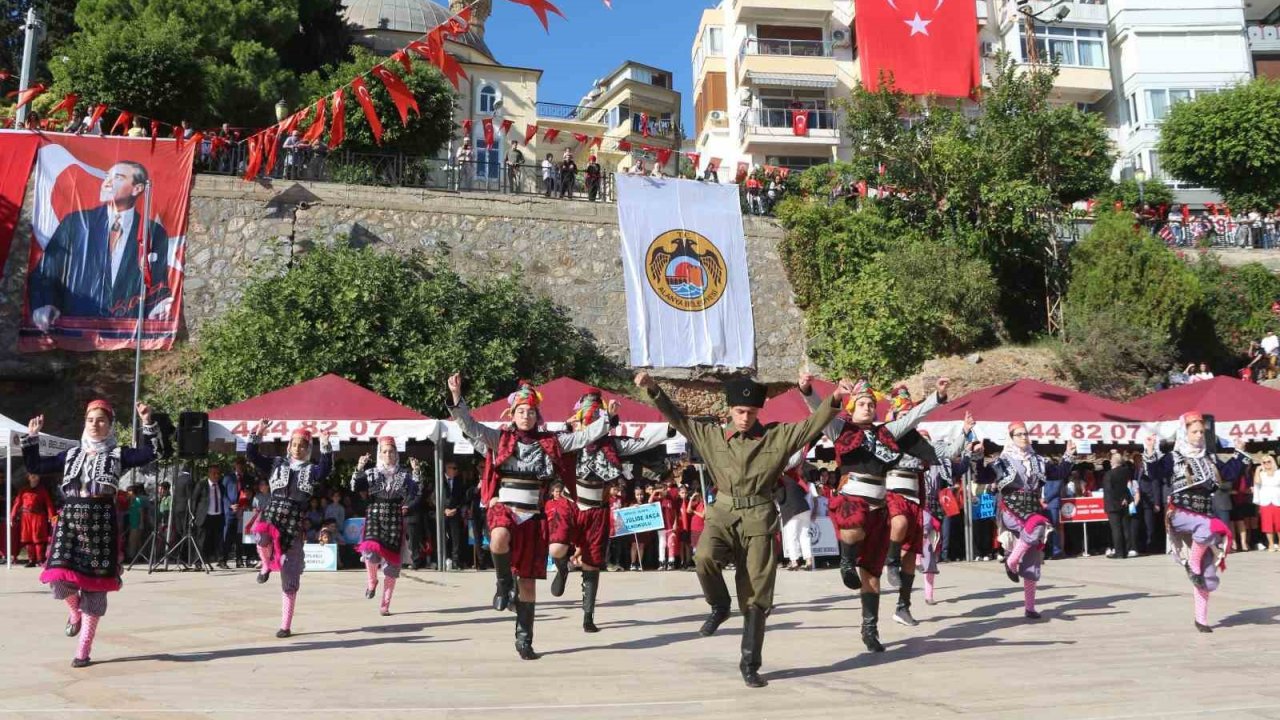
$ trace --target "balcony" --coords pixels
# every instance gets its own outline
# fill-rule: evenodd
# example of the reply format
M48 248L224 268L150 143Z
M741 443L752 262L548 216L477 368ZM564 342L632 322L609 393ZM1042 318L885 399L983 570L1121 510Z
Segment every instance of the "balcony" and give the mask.
M733 8L737 11L739 22L753 20L784 18L794 20L824 20L831 15L833 8L833 0L733 0Z
M780 56L797 57L832 57L832 47L830 42L815 40L794 40L762 38L758 39L750 38L743 42L741 55L750 55Z
M1280 53L1280 26L1268 25L1250 24L1247 28L1248 45L1252 53Z
M741 122L739 139L744 148L753 144L780 144L830 146L838 145L840 141L839 118L836 112L831 110L807 110L809 130L807 136L794 135L791 109L755 108L748 111Z
M1106 27L1109 22L1108 10L1105 0L1073 0L1064 4L1071 10L1063 22L1066 24L1087 27ZM1015 5L1017 0L996 0L997 15L1000 19L1000 28L1002 33L1007 31L1014 23L1023 21L1023 15L1009 6ZM1032 0L1029 7L1030 12L1034 14L1043 13L1052 5L1052 0ZM986 0L978 0L979 4L983 4ZM1053 11L1049 11L1046 16L1051 15Z
M837 64L833 56L831 43L826 41L812 41L769 39L745 39L739 48L737 74L739 84L749 83L750 75L815 75L832 76L836 74Z
M604 125L607 112L605 108L544 102L538 101L536 105L536 114L538 118L543 119L572 121Z

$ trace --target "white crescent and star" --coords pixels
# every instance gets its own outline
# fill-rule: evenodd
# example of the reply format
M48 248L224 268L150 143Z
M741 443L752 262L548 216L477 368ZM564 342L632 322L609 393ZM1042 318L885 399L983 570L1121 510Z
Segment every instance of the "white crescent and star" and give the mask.
M910 36L914 36L918 34L929 36L928 27L934 20L928 19L923 19L917 10L912 19L902 21L911 28ZM899 10L895 0L885 0L889 7L896 11ZM940 9L946 0L937 0L934 11L935 15Z

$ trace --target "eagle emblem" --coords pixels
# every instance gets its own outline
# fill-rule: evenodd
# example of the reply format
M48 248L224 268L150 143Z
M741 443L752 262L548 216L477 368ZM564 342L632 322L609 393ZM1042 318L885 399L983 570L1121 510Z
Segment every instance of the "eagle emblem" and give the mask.
M709 309L723 297L727 284L727 270L722 254L705 236L690 230L678 229L664 232L653 241L646 252L646 276L652 289L667 304L679 310L693 312Z

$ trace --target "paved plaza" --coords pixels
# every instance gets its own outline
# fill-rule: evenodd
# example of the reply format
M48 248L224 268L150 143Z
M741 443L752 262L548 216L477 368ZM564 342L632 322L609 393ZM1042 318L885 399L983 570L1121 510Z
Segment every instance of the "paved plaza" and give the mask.
M37 584L37 571L16 567L0 575L0 714L6 717L237 718L247 717L406 718L919 718L934 717L1114 719L1148 717L1280 718L1280 685L1273 680L1280 658L1280 555L1256 552L1234 557L1209 611L1217 632L1203 636L1193 630L1191 589L1184 573L1164 556L1115 561L1097 557L1048 563L1041 591L1042 623L1022 620L1021 586L1010 583L996 563L944 564L934 608L915 598L919 628L907 629L890 622L893 599L883 597L883 655L866 654L858 637L859 606L832 571L779 573L777 607L770 619L763 672L771 685L758 691L744 688L736 668L741 621L736 614L713 639L696 634L705 610L692 572L609 573L603 576L597 636L582 633L575 575L564 598L552 601L543 582L534 642L543 659L521 662L513 649L513 615L489 610L492 574L407 572L397 588L392 617L379 617L376 602L363 599L363 572L305 574L292 639L274 639L279 617L278 581L257 586L252 572L126 574L124 591L113 596L88 669L71 669L74 641L63 636L64 609Z

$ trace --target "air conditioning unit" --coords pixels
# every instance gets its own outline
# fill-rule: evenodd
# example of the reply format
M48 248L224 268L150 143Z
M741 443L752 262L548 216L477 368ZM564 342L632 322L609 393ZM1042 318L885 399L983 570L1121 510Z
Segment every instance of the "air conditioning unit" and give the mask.
M712 110L709 115L709 119L713 122L722 122L726 119L726 114L722 111L718 110Z
M982 41L980 44L980 51L983 57L994 57L996 53L996 46L994 42L990 41Z
M739 88L739 102L742 107L751 107L753 100L753 92L748 88Z
M842 29L836 29L831 32L832 43L833 47L848 47L851 41L849 31Z

